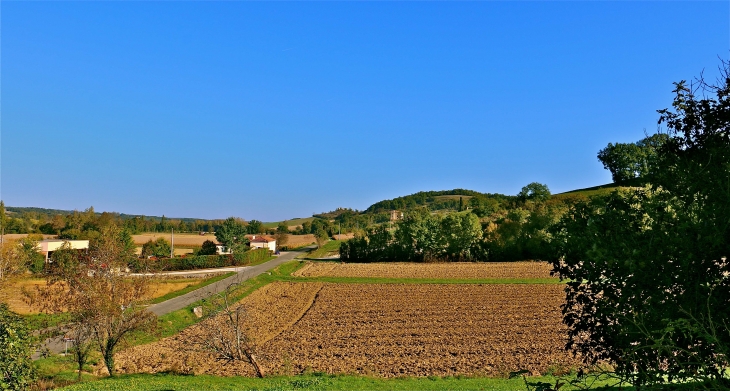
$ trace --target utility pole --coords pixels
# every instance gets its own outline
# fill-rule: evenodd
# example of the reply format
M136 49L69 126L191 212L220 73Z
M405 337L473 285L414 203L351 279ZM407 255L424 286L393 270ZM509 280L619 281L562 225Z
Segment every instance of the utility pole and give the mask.
M174 258L174 228L171 228L171 249L170 258Z

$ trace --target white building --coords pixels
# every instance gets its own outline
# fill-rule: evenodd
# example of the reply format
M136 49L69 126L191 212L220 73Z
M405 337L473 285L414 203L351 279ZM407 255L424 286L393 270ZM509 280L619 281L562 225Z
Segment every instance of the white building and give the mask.
M262 248L266 248L273 252L277 251L276 250L276 239L264 236L253 235L250 241L250 247L254 249Z
M37 246L39 252L45 255L45 262L48 262L53 252L59 250L66 242L71 249L80 250L87 250L89 247L89 240L71 240L51 239L47 239L39 242Z
M216 244L216 255L222 255L231 254L231 252L229 248L228 248L224 245L220 244Z

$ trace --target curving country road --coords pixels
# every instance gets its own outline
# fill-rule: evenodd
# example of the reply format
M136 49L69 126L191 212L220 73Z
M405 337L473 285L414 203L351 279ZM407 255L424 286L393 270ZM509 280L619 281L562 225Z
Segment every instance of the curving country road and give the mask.
M293 251L283 252L276 258L267 262L254 266L241 267L234 269L222 269L217 271L228 271L234 270L238 273L227 278L177 297L160 303L149 306L148 310L159 316L176 311L204 298L208 297L223 290L232 283L244 281L257 276L293 259L305 251L311 250L311 248L305 248L299 251ZM217 270L209 270L207 272L215 271Z

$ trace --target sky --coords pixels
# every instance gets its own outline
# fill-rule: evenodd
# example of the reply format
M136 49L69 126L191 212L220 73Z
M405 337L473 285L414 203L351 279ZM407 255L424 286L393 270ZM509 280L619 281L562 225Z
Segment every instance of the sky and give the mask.
M714 81L720 61L730 56L730 1L598 1L354 2L134 1L42 2L0 1L0 6L0 196L7 205L102 211L174 217L225 218L230 216L276 222L345 207L363 210L375 202L421 191L462 188L491 193L516 194L529 182L543 183L556 193L608 183L612 180L595 155L610 142L634 142L657 131L658 109L671 107L673 83L703 75Z

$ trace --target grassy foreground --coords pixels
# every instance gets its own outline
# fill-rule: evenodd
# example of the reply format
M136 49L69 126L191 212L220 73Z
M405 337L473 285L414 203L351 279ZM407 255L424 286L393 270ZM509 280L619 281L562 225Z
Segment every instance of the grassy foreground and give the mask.
M503 378L465 377L434 377L420 378L410 377L385 379L365 376L315 374L310 375L270 377L264 379L240 377L219 377L204 375L190 376L166 374L146 374L128 375L77 384L62 388L64 390L84 391L89 390L128 390L151 391L166 390L185 391L204 390L208 391L231 390L285 391L292 390L367 390L371 391L390 390L528 390L522 378L507 379ZM555 384L556 379L550 376L529 378L529 382L540 381Z

